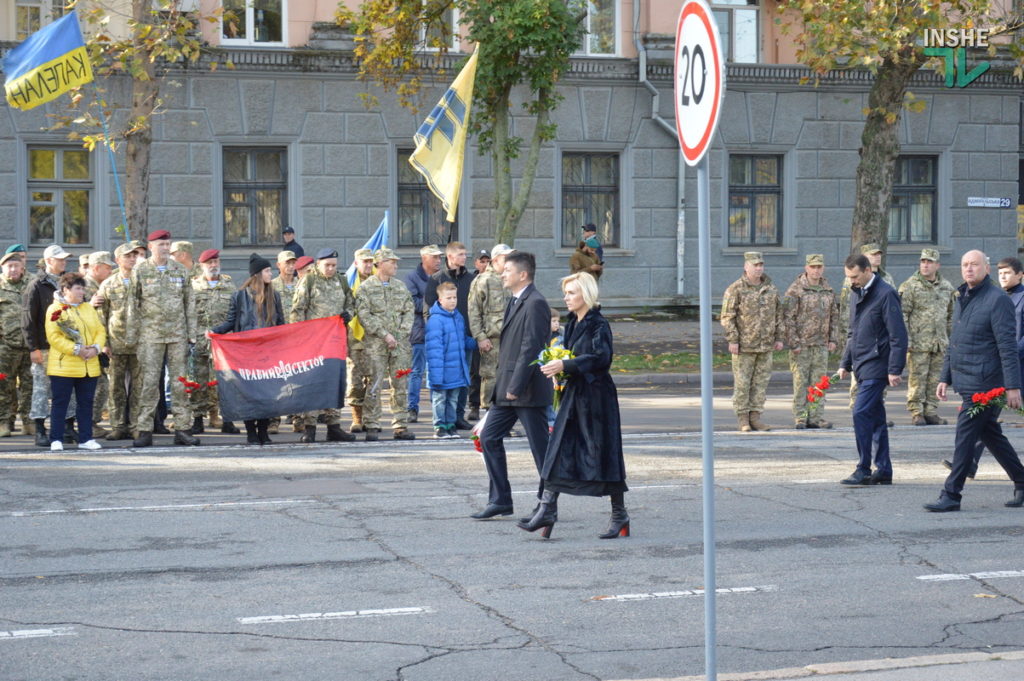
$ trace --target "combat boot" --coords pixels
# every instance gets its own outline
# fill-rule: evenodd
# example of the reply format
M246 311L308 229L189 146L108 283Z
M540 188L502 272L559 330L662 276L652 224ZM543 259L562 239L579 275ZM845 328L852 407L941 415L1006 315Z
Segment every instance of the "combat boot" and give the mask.
M311 443L315 442L316 434L316 425L308 425L305 426L303 435L300 438L300 442L305 443Z
M45 423L45 419L34 419L35 431L35 445L39 447L50 447L48 432Z
M11 428L5 423L0 425L0 438L6 438L11 436Z
M763 423L760 419L760 412L755 412L751 411L749 414L749 421L751 429L755 431L759 431L764 432L772 430L768 425Z
M66 419L65 424L65 432L63 440L64 444L78 444L78 435L75 429L75 424L74 419Z
M139 448L152 446L153 442L152 436L152 432L144 431L140 431L137 438L133 439L133 447Z
M924 416L920 414L914 414L911 421L912 425L917 426L923 426L928 425L928 423Z
M175 445L194 446L198 446L200 443L199 439L195 437L186 430L175 430L173 441Z
M202 416L197 416L193 419L193 423L191 429L191 434L201 434L205 432Z
M363 411L363 407L354 405L351 407L352 415L352 423L350 429L350 433L360 433L365 431L362 421Z
M356 439L355 435L344 431L339 424L328 424L327 429L326 440L331 442L344 441L348 442L357 440Z
M23 414L22 419L22 435L34 435L36 431L34 422L27 416Z
M240 430L235 425L232 421L222 421L220 427L220 432L227 434L239 434ZM211 422L211 428L213 425Z
M380 430L379 428L367 427L365 430L365 441L369 442L373 442L378 441L379 437L378 434Z
M752 428L750 422L749 413L737 414L738 425L738 429L742 432L751 432Z
M220 417L218 408L215 406L209 409L209 421L212 428L218 428L222 427L223 423L221 417Z

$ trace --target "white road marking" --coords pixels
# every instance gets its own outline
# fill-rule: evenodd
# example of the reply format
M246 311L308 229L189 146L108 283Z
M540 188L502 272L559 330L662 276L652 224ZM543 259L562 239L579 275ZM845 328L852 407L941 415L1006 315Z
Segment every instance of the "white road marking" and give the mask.
M1024 570L1008 570L1006 571L993 571L962 574L949 574L927 575L918 576L917 579L924 581L959 581L975 579L1019 578L1024 576Z
M660 599L680 598L706 595L704 589L687 590L663 592L595 596L587 600L596 601L630 601ZM718 594L731 594L765 592L774 592L779 588L775 585L764 585L760 586L725 588L718 588L714 591Z
M51 628L33 629L8 631L0 631L0 641L7 640L15 640L33 638L64 636L70 636L77 635L73 627L55 627Z
M0 517L22 517L63 514L138 511L171 511L178 510L228 508L250 506L264 506L319 503L315 500L309 499L284 499L278 500L197 503L189 504L107 507L100 507L69 509L58 509L31 511L20 511L0 513Z
M641 485L630 485L628 490L633 491L656 489L674 489L695 488L701 486L697 483L688 483L684 484ZM467 495L463 494L461 495L441 495L425 497L428 500L450 500L465 499ZM536 489L530 490L513 490L512 495L531 495L536 496ZM484 497L489 496L487 492L472 493L468 496L479 497Z
M276 615L236 618L240 624L268 624L340 619L398 616L426 614L434 612L431 607L405 607L403 608L373 609L333 612L299 614L295 615Z

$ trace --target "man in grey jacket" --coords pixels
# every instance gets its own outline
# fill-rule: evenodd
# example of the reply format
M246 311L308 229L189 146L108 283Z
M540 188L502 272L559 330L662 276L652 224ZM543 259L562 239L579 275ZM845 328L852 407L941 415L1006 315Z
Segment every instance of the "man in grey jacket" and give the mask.
M973 461L974 445L980 439L1015 483L1015 495L1005 505L1011 507L1024 507L1024 468L1015 450L1003 433L998 421L1001 407L988 405L972 415L973 394L1005 387L1006 406L1014 410L1021 406L1021 377L1015 332L1014 307L1010 299L989 277L987 259L984 253L975 249L963 255L961 262L961 273L965 284L958 289L959 297L955 304L950 342L936 394L940 400L946 400L949 385L961 395L963 402L957 421L953 466L938 500L923 506L931 512L960 511L962 489Z

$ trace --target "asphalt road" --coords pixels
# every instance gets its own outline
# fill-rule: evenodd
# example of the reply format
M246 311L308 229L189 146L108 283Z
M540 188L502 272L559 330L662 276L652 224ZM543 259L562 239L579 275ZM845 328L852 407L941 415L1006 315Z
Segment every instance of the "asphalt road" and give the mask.
M477 681L674 678L702 673L705 660L700 435L681 431L696 419L697 396L622 391L633 537L608 541L595 538L607 523L607 500L563 496L551 541L520 531L509 518L479 523L466 517L485 503L486 475L468 441L250 447L156 448L54 456L41 450L0 454L0 680L317 679ZM852 431L840 430L716 435L719 671L724 674L843 662L980 652L1011 655L1024 648L1024 510L1003 508L1012 487L989 457L966 491L962 513L934 515L920 508L936 496L945 472L937 462L951 447L953 427L892 428L897 480L892 487L847 489L835 483L852 470ZM524 438L509 441L518 516L531 509L535 476ZM999 661L1001 676L980 665L972 678L1024 679L1024 658ZM925 676L863 675L852 679L941 678ZM783 414L786 397L777 395L772 408ZM715 419L728 424L727 401Z

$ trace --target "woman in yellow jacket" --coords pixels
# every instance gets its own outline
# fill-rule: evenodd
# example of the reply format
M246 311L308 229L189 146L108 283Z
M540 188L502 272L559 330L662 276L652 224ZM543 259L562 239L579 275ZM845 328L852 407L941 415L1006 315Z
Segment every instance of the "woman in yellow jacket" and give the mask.
M50 346L46 370L51 382L51 451L62 451L66 414L73 390L77 404L76 417L78 421L79 449L98 450L102 446L92 437L92 420L94 396L98 378L101 372L99 356L106 348L106 331L93 306L83 302L86 284L84 278L76 272L63 274L59 281L59 290L54 293L54 301L47 310L45 321L46 336Z

